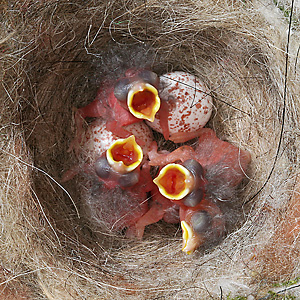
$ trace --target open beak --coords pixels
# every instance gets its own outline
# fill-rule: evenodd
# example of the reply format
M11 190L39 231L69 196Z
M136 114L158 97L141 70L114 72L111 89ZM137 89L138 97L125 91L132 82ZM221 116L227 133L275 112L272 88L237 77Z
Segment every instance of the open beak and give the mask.
M183 246L182 251L188 254L190 254L194 252L202 243L203 242L200 236L195 233L192 227L185 221L181 221L181 225L183 236Z
M161 103L159 98L157 89L150 84L141 82L137 82L132 85L128 92L127 99L128 110L137 118L144 119L153 122L155 117L155 115L160 108Z
M133 135L125 139L119 139L112 143L108 150L106 152L106 157L109 164L115 171L122 174L130 172L134 170L141 164L143 157L143 152L140 146L136 143L134 135Z
M193 190L194 186L194 177L188 169L183 166L179 164L171 163L162 168L159 174L153 181L158 187L161 194L165 197L171 200L181 200Z

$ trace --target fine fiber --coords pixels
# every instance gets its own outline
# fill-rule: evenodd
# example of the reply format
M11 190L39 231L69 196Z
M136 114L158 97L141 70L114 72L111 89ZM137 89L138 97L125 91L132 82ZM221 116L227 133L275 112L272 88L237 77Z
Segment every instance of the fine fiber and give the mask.
M300 68L299 59L300 7L298 1L190 0L96 0L91 1L45 0L0 1L0 216L0 299L48 299L52 300L87 299L300 299L299 281L300 271L299 261L300 205L299 159ZM78 162L78 157L68 150L76 134L74 115L75 110L93 101L102 82L117 79L126 69L148 67L160 75L174 71L183 71L198 76L208 88L213 99L213 114L206 127L213 129L219 138L251 153L250 168L238 190L233 192L226 183L214 179L222 169L217 165L209 171L211 193L219 202L228 224L224 238L216 244L213 240L189 256L181 251L182 239L180 225L161 222L147 226L142 240L127 238L123 232L111 232L98 225L106 221L99 216L97 224L88 216L96 215L85 206L95 197L99 198L101 215L105 217L105 202L109 197L111 206L124 196L121 189L109 194L106 190L89 188L86 179L79 175L68 181L62 181L63 174ZM164 141L158 133L156 139L160 146L174 151L174 143ZM135 205L130 199L124 199L124 205Z

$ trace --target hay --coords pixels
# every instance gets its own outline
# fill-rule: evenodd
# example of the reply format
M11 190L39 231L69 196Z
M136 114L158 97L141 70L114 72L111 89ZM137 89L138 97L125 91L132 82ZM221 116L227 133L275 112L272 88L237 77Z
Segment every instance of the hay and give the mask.
M288 260L291 266L286 273L280 274L267 244L273 242L272 235L277 231L277 224L286 208L297 180L299 159L298 155L299 133L298 125L299 95L297 48L298 27L295 20L289 47L289 58L286 97L285 92L285 57L288 21L275 6L237 1L138 1L29 1L2 2L3 15L0 40L1 58L0 144L1 208L1 268L10 272L3 272L3 285L7 284L12 294L15 285L23 284L24 288L16 297L23 297L24 293L31 299L219 299L222 295L263 296L270 286L270 282L287 280L298 276L298 257ZM252 153L251 173L240 194L240 203L246 203L240 212L239 221L221 244L211 249L188 256L180 252L180 231L175 227L161 223L148 227L143 241L131 241L116 235L109 235L93 230L82 216L80 182L76 180L60 185L61 176L76 160L66 151L74 135L73 107L79 107L93 100L103 76L115 77L125 68L139 63L148 64L158 73L175 70L183 70L197 75L208 85L214 96L215 114L208 125L222 138ZM296 234L289 247L298 247ZM279 139L284 119L283 140ZM275 161L275 169L268 180Z

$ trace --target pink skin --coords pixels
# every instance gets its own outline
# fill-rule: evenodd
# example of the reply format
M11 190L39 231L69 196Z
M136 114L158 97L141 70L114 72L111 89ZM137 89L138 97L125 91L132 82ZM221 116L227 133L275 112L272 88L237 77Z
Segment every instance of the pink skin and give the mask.
M80 144L80 137L83 130L83 122L86 117L103 117L106 121L106 128L114 134L122 138L128 138L131 134L126 130L123 127L133 123L142 122L143 120L135 117L130 113L125 104L121 103L114 95L114 83L106 83L99 89L94 101L84 107L77 109L75 116L75 122L78 134L78 140L74 140L70 147L70 151L74 146L74 144ZM169 136L168 115L168 105L165 101L161 101L161 107L157 114L157 115L160 120L160 124L162 128L164 136L167 140ZM137 76L138 70L128 69L125 74L125 78L131 78L134 80Z
M92 144L92 149L88 149L88 155L81 152L85 151L84 146L88 142L95 136L90 133L91 137L87 136L84 126L84 120L88 117L99 118L104 119L104 125L107 131L112 133L114 137L121 138L126 138L132 134L130 125L144 121L135 117L127 110L124 104L117 99L114 94L114 83L104 83L102 87L100 88L94 101L86 106L76 110L75 115L75 121L77 132L75 139L71 143L69 151L74 150L81 163L73 167L64 173L62 180L64 182L69 180L81 172L89 175L93 175L103 183L103 187L107 190L112 190L119 187L118 180L120 175L112 172L108 179L104 179L97 176L94 169L94 163L97 157L105 155L105 151L100 153L94 149L93 144L97 149L97 143ZM148 211L147 193L151 190L153 190L155 186L150 175L150 167L146 161L148 149L145 154L145 159L140 167L134 172L139 172L139 181L133 187L121 187L125 192L127 199L132 199L132 203L136 203L137 209L128 212L131 206L123 208L111 214L111 218L108 222L110 225L115 223L121 225L116 225L113 229L118 230L128 227L128 235L130 235L131 227L136 223L138 219ZM141 146L147 148L148 136L139 134L136 138L136 142ZM130 70L126 72L126 77L130 78L136 76L137 70ZM104 134L101 130L99 138L105 138ZM87 128L93 128L95 121ZM122 222L117 222L120 218ZM142 128L139 132L143 133Z
M157 147L153 144L150 152L149 153L150 165L155 166L163 166L170 163L178 161L184 162L189 159L196 159L201 164L203 168L208 169L217 164L224 165L228 171L222 174L224 181L231 182L231 186L237 186L245 176L246 171L251 159L250 153L248 151L242 150L235 146L227 142L221 140L217 138L215 132L211 129L207 128L203 128L199 135L198 145L195 150L189 146L182 146L170 153L161 154L157 152Z
M179 206L175 203L173 203L169 200L160 194L156 186L152 188L152 201L149 206L149 210L136 222L135 227L131 228L131 230L127 236L133 237L134 236L140 239L143 237L145 226L155 223L163 219L165 221L168 223L177 223L181 220L177 217Z
M83 132L83 123L85 118L90 117L96 117L94 118L103 117L106 121L106 128L110 131L117 136L121 138L128 138L131 134L122 127L124 126L138 122L141 122L141 120L135 117L127 110L120 105L119 102L114 95L113 88L108 89L108 97L107 104L103 103L104 91L100 88L94 101L87 105L81 108L77 109L75 116L75 121L77 132L78 140L75 139L71 144L70 149L81 143L80 137Z
M96 224L99 223L110 231L115 232L125 229L130 232L131 228L135 226L136 222L148 211L148 204L146 192L148 188L146 183L141 179L139 183L135 187L135 189L125 189L122 193L118 192L118 189L107 189L105 186L99 187L99 196L95 195L87 194L87 204L90 211L90 218L93 219ZM90 181L90 186L86 185L89 191L96 184L92 181ZM115 193L119 193L119 198L114 198ZM105 196L100 196L103 192Z
M169 139L175 143L182 143L197 137L200 129L207 123L211 115L212 109L212 98L210 94L210 91L200 79L189 73L178 71L174 71L160 76L160 96L163 101L166 105L167 114L162 116L168 118L165 122L168 126L168 134L166 134L166 129L162 128L161 123L162 119L156 116L153 123L147 122L150 127L159 132L163 133L166 140Z
M222 215L220 209L211 201L204 198L196 207L192 208L185 206L181 201L171 201L162 196L158 191L157 187L153 183L150 174L150 166L162 166L174 162L183 162L189 159L195 159L201 164L204 169L208 170L217 164L224 166L224 169L229 170L220 174L220 179L230 183L233 187L238 185L244 177L244 174L250 161L250 154L232 145L217 138L213 130L204 127L196 132L187 134L179 133L176 137L176 142L185 141L189 138L199 136L199 141L198 145L195 149L189 146L183 146L170 153L166 152L162 153L158 153L156 143L154 142L151 149L148 154L150 162L143 165L140 171L139 182L132 187L123 189L130 195L138 200L140 209L137 213L126 214L126 207L123 212L119 212L122 219L122 228L127 227L127 236L142 238L144 232L145 226L155 223L162 219L169 223L177 223L183 220L188 223L191 217L195 211L205 210L212 216L214 229L220 237L224 230L224 218L213 218L218 215ZM124 126L144 121L135 117L130 113L125 104L119 101L114 94L114 84L110 83L104 85L100 88L94 101L86 106L78 109L75 115L75 119L77 130L77 136L71 144L70 149L77 148L81 144L84 131L83 126L84 119L88 117L101 117L105 119L105 123L106 129L110 131L115 135L121 138L126 138L132 134L124 128ZM166 140L169 139L169 128L168 124L169 110L169 104L162 99L161 103L161 107L157 114L163 134ZM104 179L99 178L107 189L115 189L118 185L116 178ZM82 166L78 166L71 169L64 174L64 181L68 180L78 173L82 170ZM85 173L94 173L93 164L85 164L83 167ZM126 78L135 78L138 71L134 70L128 70L125 75ZM147 194L150 190L152 194L151 201L148 206ZM138 143L143 144L143 140L137 139Z
M164 153L158 153L156 143L152 143L152 148L149 153L150 166L163 166L175 162L183 162L189 159L196 159L202 166L206 170L217 164L223 166L229 171L220 174L222 180L230 182L232 187L237 186L245 176L245 172L251 160L250 153L217 138L213 130L207 128L203 128L200 133L198 145L195 150L189 146L183 146L170 153L165 151ZM211 215L213 222L212 227L217 237L221 237L225 229L224 219L221 211L218 206L211 201L205 198L195 207L191 208L184 205L182 201L169 200L160 195L156 187L153 193L153 203L148 211L136 224L137 236L142 237L145 226L155 223L162 219L168 220L167 212L169 208L175 205L180 207L180 221L185 221L189 223L192 215L197 211L206 211Z
M78 132L74 142L72 142L72 147L75 152L80 163L72 167L63 174L62 182L70 180L79 173L94 177L103 183L102 189L111 191L117 188L124 189L124 199L120 197L120 202L117 209L107 206L107 213L105 219L108 227L115 231L121 230L127 227L129 232L131 227L148 211L147 193L154 188L154 184L150 175L150 167L147 161L147 155L144 155L144 160L141 165L134 172L139 174L139 180L134 186L128 187L121 187L118 182L120 174L111 170L111 176L106 179L98 177L95 171L94 163L101 156L106 156L106 150L109 146L111 142L119 138L119 137L105 129L105 123L100 118L91 123L85 131L81 123L81 130ZM136 140L147 154L152 137L153 136L148 134L147 127L143 122L142 124L128 125L126 128L131 135L135 133ZM98 102L94 101L92 106L88 105L87 107L78 110L83 117L89 115L94 117L99 115L99 110ZM92 210L93 203L98 201L96 197L92 202ZM93 209L98 210L99 206ZM81 117L79 120L84 121ZM125 201L129 201L127 205ZM124 202L124 205L120 205Z
M202 211L206 211L211 216L212 220L212 231L214 231L215 238L220 238L223 234L225 230L225 222L224 217L220 209L216 204L209 200L204 198L196 207L188 207L184 205L180 205L180 219L181 221L185 221L189 224L191 224L191 218L195 212ZM200 240L205 240L205 239L202 235L198 234Z
M183 143L188 141L194 138L198 137L202 130L201 128L200 130L184 133L186 132L180 132L173 134L169 139L175 143Z
M137 237L136 233L132 234L132 232L135 232L135 225L141 217L147 213L148 209L148 203L147 201L143 201L138 204L138 210L132 211L131 211L130 215L124 208L124 212L119 212L118 216L118 220L112 220L110 224L116 224L113 229L116 231L124 230L122 229L127 228L126 231L126 237L131 238ZM117 224L117 221L119 221L120 224ZM120 223L119 219L123 221Z
M102 191L110 191L114 194L113 190L121 188L124 192L116 203L116 206L107 204L101 200L96 196L89 202L90 208L93 212L94 218L97 218L97 210L100 214L99 220L102 220L101 212L105 204L105 222L109 230L118 231L128 227L128 237L132 227L134 229L136 223L148 210L148 206L147 193L155 188L150 173L150 167L147 159L147 155L144 155L144 159L141 165L133 171L139 175L137 183L130 187L123 187L119 185L120 174L111 169L109 178L101 178L97 176L95 169L95 161L101 157L106 157L106 150L114 140L119 138L101 126L105 124L99 118L89 125L86 131L81 133L81 144L74 147L74 151L77 152L77 158L80 163L72 167L66 172L63 175L62 181L68 181L78 174L86 174L90 177L102 182ZM145 140L145 146L140 145L144 152L148 152L149 146L152 139L151 131L145 130L149 128L144 124L127 125L128 130L135 132L135 136L138 136ZM93 186L87 186L89 191ZM107 200L109 202L109 193Z
M149 211L147 197L148 192L154 189L154 185L152 179L150 175L149 166L144 166L140 171L139 182L135 185L131 187L126 189L129 194L136 199L140 199L139 204L139 210L135 213L131 213L131 215L122 222L127 226L126 236L130 237L133 229L137 228L136 225L142 217L146 215ZM138 232L133 235L139 238Z
M162 129L162 133L165 139L168 140L169 140L169 127L168 123L169 111L169 107L167 102L162 99L161 104L160 110L158 111L157 116L159 119L160 125Z
M71 143L79 163L73 166L63 174L62 181L65 182L71 179L82 171L88 174L94 172L94 163L99 157L104 156L106 151L113 142L120 138L106 129L104 119L98 118L85 129L81 133L77 133L77 135ZM145 123L137 123L126 126L126 129L130 134L135 136L137 142L142 148L144 154L144 158L142 164L146 162L151 144L153 138L152 133Z
M230 182L231 187L237 186L242 180L245 176L248 167L251 161L251 156L248 151L242 150L235 146L227 142L221 140L217 138L216 133L211 129L207 128L203 128L199 136L198 145L195 150L196 159L204 168L208 169L217 164L224 166L228 170L221 175L220 175L224 182Z
M200 211L204 211L208 212L212 219L212 227L211 229L214 233L214 238L220 238L223 234L225 230L225 221L222 213L218 206L211 201L207 199L203 199L197 206L193 207L188 207L184 205L182 200L177 201L168 199L161 195L156 186L155 190L155 194L151 197L153 201L149 207L149 209L130 229L127 233L127 237L133 237L142 238L143 236L144 230L147 225L153 224L163 219L166 223L178 223L181 221L185 221L189 224L191 224L190 220L194 213ZM198 233L198 237L200 241L205 241L205 237ZM180 214L176 217L174 213Z
M189 159L191 159L195 157L195 152L193 148L189 146L182 146L170 153L166 151L163 152L165 153L158 153L157 150L157 144L153 142L152 147L152 148L148 154L150 161L150 165L153 166L163 166L174 162L179 161L183 162Z

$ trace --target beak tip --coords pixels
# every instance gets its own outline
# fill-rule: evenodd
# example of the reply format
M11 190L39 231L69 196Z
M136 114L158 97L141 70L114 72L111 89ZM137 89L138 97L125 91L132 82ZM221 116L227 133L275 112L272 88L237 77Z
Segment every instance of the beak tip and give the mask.
M193 253L198 247L200 244L200 240L198 236L196 235L195 234L191 226L185 221L181 221L182 234L183 240L183 244L182 251L189 255Z
M153 115L154 116L149 117L147 120L152 123L153 123L155 119L155 115L156 111Z

